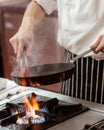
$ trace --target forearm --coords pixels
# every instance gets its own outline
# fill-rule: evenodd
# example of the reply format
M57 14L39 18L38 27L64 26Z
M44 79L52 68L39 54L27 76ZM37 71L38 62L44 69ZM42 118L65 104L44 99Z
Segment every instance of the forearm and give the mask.
M27 54L31 51L31 47L33 43L34 45L34 38L33 31L35 26L42 20L45 15L45 13L43 9L34 1L31 1L26 10L23 17L22 22L19 28L17 33L14 36L10 38L10 42L13 47L15 55L16 53L17 55L17 61L19 61L21 57L22 53L24 49L24 47L27 53Z
M28 6L24 14L22 22L20 28L21 30L21 26L23 29L23 26L25 30L27 28L28 30L28 28L32 30L34 27L36 25L44 18L45 14L44 10L40 7L42 6L39 6L36 2L32 0Z

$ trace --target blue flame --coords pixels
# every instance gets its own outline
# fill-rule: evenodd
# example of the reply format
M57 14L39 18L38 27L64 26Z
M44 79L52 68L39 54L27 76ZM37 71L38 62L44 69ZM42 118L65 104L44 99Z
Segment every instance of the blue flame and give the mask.
M30 123L31 124L37 124L44 123L46 121L44 117L40 116L38 116L35 118L31 116L31 115L30 113L30 117L26 116L22 117L22 122L18 120L17 121L16 123L19 124L25 124L25 125ZM42 107L44 108L40 109L41 111L49 113L48 112L48 111L46 107ZM28 109L27 114L29 111ZM13 114L13 113L12 112L12 114Z

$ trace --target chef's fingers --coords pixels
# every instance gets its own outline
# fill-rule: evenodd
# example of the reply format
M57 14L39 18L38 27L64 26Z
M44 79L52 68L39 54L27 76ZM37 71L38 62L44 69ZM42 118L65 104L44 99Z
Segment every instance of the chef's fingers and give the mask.
M25 44L23 39L21 39L23 38L19 39L19 43L17 55L17 63L19 61L23 52Z
M12 37L9 41L13 48L14 52L15 53L16 53L15 50L14 39Z
M101 35L97 40L91 47L91 49L95 50L97 46L98 46L101 39Z
M12 46L14 50L14 53L17 54L18 48L19 43L17 38L13 37L9 40L9 41Z
M18 39L15 39L14 42L14 53L17 54L18 50L19 43Z
M102 35L101 34L99 43L95 50L96 53L97 51L97 53L101 51L103 52L104 48L104 35Z
M95 52L97 52L97 53L104 50L104 40L102 39L97 47L96 46Z
M91 47L92 51L93 49L95 53L97 53L103 50L104 48L104 35L101 35L98 39Z
M29 44L27 44L26 48L27 56L31 55L31 51L33 50L33 46L35 42L34 43L34 38L31 38Z

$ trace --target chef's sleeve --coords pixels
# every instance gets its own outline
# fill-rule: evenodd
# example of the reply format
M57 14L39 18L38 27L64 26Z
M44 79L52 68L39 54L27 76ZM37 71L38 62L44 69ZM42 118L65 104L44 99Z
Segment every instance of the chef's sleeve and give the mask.
M57 4L56 0L33 0L35 1L44 9L45 13L49 15L50 14L54 11L56 7L56 2Z

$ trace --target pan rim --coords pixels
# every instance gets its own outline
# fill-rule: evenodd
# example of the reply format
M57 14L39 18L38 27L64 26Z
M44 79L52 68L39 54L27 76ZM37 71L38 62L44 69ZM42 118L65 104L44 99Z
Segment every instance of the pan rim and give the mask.
M12 76L10 77L23 78L34 78L38 77L36 78L40 77L49 76L55 75L58 74L56 75L63 73L65 73L67 71L74 68L75 66L75 64L66 63L60 62L60 63L46 64L38 65L29 67L32 68L34 68L43 66L47 66L58 65L64 65L62 64L67 65L71 68L70 69L67 67L63 72L63 70L59 72L57 72L57 71L50 74L49 72L47 75L47 73L43 75L36 75L24 76L20 76L20 73L19 75L17 70L12 71L10 75ZM16 75L16 73L17 73L17 74Z

